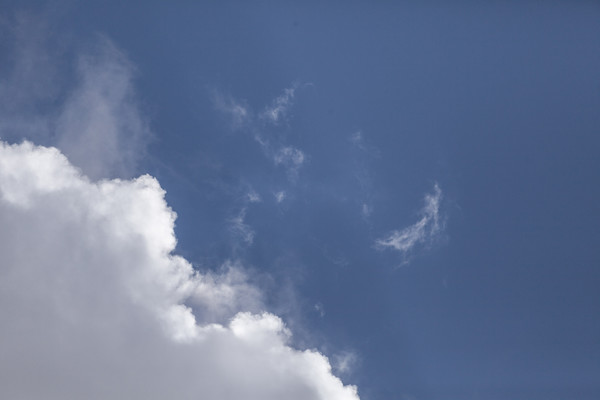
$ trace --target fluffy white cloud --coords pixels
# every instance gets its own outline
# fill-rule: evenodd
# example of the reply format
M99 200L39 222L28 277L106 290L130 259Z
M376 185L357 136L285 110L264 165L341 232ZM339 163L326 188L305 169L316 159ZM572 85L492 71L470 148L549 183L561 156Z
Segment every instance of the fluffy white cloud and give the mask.
M433 193L425 195L425 205L421 212L421 219L414 224L403 229L393 231L384 238L376 241L376 246L381 249L386 248L392 248L401 252L405 255L419 243L425 243L433 239L440 231L441 227L439 211L442 195L439 185L436 182Z
M0 399L115 399L296 400L358 400L355 386L345 386L332 373L328 360L316 351L295 349L289 345L289 332L279 317L260 311L260 293L247 282L239 267L231 263L218 273L199 273L183 258L173 254L176 242L173 229L175 214L166 204L163 191L155 179L146 175L133 180L113 180L91 181L80 173L58 150L29 144L9 145L0 142L0 340Z

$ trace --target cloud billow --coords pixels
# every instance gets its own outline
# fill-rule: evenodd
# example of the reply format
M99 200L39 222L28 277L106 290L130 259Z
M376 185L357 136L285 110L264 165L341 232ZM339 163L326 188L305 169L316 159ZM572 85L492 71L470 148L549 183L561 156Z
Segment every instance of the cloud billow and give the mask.
M146 175L130 180L89 180L56 148L36 146L28 142L13 146L0 142L0 314L3 324L0 336L0 397L10 399L104 399L111 398L144 399L228 399L358 400L355 386L345 386L333 375L327 358L313 350L297 350L289 345L289 331L279 317L261 310L260 291L248 283L243 271L233 263L218 273L199 272L185 259L173 253L176 243L173 227L176 215L166 204L163 191L155 178Z

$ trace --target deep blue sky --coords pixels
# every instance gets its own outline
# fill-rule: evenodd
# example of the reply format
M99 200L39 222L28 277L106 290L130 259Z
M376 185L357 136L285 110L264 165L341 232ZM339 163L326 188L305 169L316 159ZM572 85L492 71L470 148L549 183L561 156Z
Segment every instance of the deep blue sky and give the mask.
M358 359L351 370L340 374L345 382L358 384L361 398L370 400L413 399L600 399L600 189L600 3L591 1L515 2L456 2L437 3L347 2L312 3L266 2L95 2L68 2L18 8L16 2L3 2L5 19L19 9L43 15L52 31L71 49L83 48L100 33L114 42L137 68L135 87L154 134L139 170L157 176L177 214L178 251L201 268L214 268L227 259L237 259L255 271L272 307L293 327L298 346L316 347L331 355L350 352ZM375 241L418 222L426 195L441 187L441 229L407 254L377 247ZM296 174L273 162L272 155L254 139L258 134L276 146L299 148L306 157ZM290 87L297 88L287 113L278 125L261 122L259 115ZM239 126L217 105L219 98L242 105L255 117ZM232 231L230 222L244 212L244 222L254 233L253 243L244 245ZM254 190L263 201L247 202L247 193ZM285 191L283 202L277 203L273 193Z

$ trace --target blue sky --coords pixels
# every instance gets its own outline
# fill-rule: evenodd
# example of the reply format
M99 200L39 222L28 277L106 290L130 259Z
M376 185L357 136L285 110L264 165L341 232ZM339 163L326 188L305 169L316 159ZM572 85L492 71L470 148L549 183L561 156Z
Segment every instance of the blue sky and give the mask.
M227 306L234 311L268 312L279 316L293 334L288 345L294 349L312 349L327 356L334 373L346 385L356 385L361 399L594 399L600 397L600 272L598 184L600 177L600 7L596 2L378 3L167 2L55 2L26 5L4 0L1 10L0 70L0 138L10 144L27 139L38 145L55 146L92 180L150 175L159 181L168 204L177 214L175 251L198 270L226 281L224 267L233 265L247 277L242 289L260 292L260 303L243 296Z

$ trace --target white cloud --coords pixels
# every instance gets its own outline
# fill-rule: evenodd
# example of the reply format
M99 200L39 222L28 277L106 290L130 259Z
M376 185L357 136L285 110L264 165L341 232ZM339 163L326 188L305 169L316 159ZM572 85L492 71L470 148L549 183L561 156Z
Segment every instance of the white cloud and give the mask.
M364 219L365 218L369 218L373 211L372 206L368 205L367 203L363 203L361 209L361 213Z
M355 352L349 351L345 351L337 354L333 357L333 366L336 371L341 374L346 374L351 373L358 361L358 358Z
M175 214L166 204L163 191L155 179L147 175L131 180L105 180L94 182L81 175L57 149L23 144L10 146L0 142L0 321L0 399L135 399L278 400L357 400L354 386L345 386L333 375L327 358L313 350L297 350L289 345L289 332L280 318L271 314L247 309L248 304L260 305L260 296L235 263L226 265L221 272L200 273L183 258L174 254L176 239L173 231Z
M247 245L252 245L255 233L249 225L245 223L246 212L246 208L243 208L236 216L230 219L230 229L234 236L239 239Z
M297 87L297 85L293 85L293 86L284 90L283 94L277 97L270 106L267 106L261 115L261 118L265 120L274 124L278 124L281 119L285 117L293 101Z
M315 311L318 313L321 318L322 318L325 316L325 312L323 304L319 302L320 303L316 303L314 306Z
M255 190L251 190L247 193L246 198L247 196L247 201L251 203L257 203L262 201L261 197Z
M280 165L284 166L287 170L291 178L295 178L297 174L299 169L305 161L305 157L304 153L300 150L291 146L287 146L280 149L274 154L273 158L275 165Z
M381 154L380 150L376 147L366 144L364 134L359 130L354 133L349 137L349 141L358 149L363 152L367 155L376 158L380 158Z
M235 129L253 127L252 125L259 125L255 122L266 123L277 125L288 114L289 110L292 105L298 85L294 84L292 87L284 89L283 93L274 99L271 104L265 107L262 113L253 113L250 107L242 101L237 100L231 96L222 93L217 91L213 92L213 103L215 108L227 116ZM255 139L264 147L265 141L261 134L255 133ZM258 127L254 126L255 130Z
M249 109L248 106L230 96L223 95L222 93L214 92L213 97L213 101L215 108L224 114L229 117L230 122L233 129L239 129L247 125L252 118L252 113Z
M274 193L274 196L277 203L281 203L286 197L286 192L284 191L279 191Z
M378 249L392 248L401 252L405 255L413 249L418 243L425 243L433 239L440 232L441 227L439 211L442 195L439 185L436 182L433 193L425 195L425 205L421 212L421 219L414 224L401 230L397 230L393 231L384 238L376 241L376 245Z
M267 158L271 158L276 166L284 166L289 176L292 180L297 177L297 173L306 158L304 152L294 147L286 145L284 138L278 134L270 135L265 133L264 121L277 125L288 112L295 94L298 85L294 84L292 87L285 89L283 94L275 99L271 105L266 107L264 111L256 117L249 107L236 100L230 96L226 96L216 91L213 96L213 102L218 110L228 116L233 128L247 128L251 133L253 138L260 146Z
M304 156L303 152L295 148L291 147L284 147L279 150L274 156L274 160L277 165L281 164L296 167L300 166L304 161Z
M87 175L93 178L131 176L139 159L143 156L144 145L150 135L148 126L140 114L132 83L134 70L126 56L107 39L101 37L94 51L80 58L78 65L79 82L75 90L71 93L57 122L57 132L60 132L56 144L69 158L74 164L82 168Z
M363 136L361 131L358 131L356 132L350 136L350 141L356 146L360 149L363 150L365 149L363 142Z
M106 38L98 36L85 54L77 57L76 68L71 68L72 60L68 55L68 41L56 35L45 20L25 13L8 24L14 33L6 45L13 50L7 74L0 79L0 137L18 139L24 138L56 146L77 166L92 178L111 177L132 177L137 171L138 162L144 156L146 145L151 135L146 121L141 115L133 86L135 70L125 54L118 49ZM75 85L71 82L73 74L76 78Z

